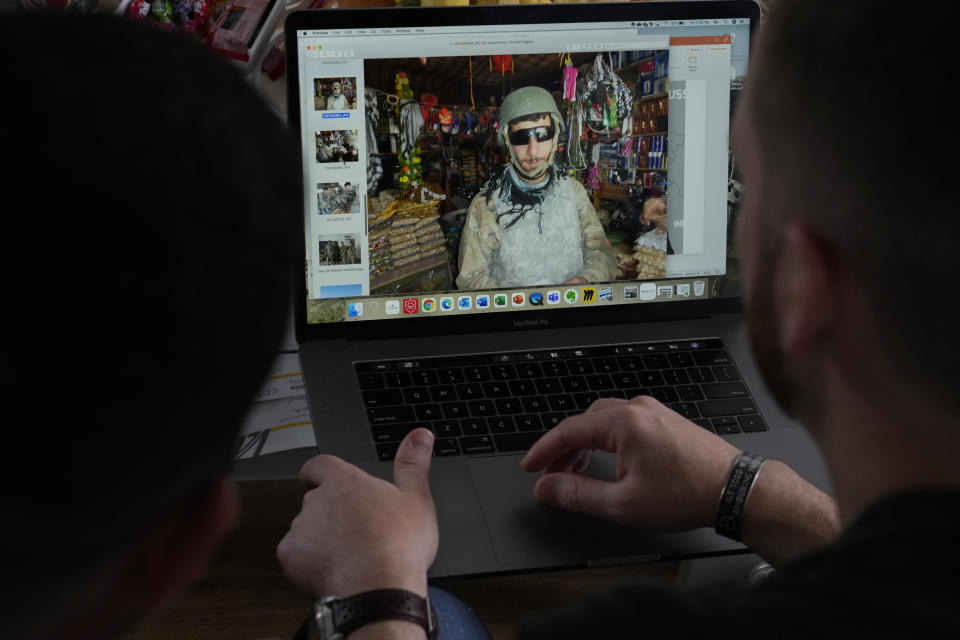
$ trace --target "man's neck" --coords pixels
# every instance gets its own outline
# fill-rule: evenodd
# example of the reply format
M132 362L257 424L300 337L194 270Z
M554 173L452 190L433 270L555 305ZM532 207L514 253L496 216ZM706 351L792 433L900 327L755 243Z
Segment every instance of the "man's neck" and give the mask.
M811 432L820 444L832 477L833 489L844 528L871 505L886 496L927 489L960 489L960 437L960 421L922 396L911 386L891 375L881 366L866 374L867 367L860 368L861 380L855 388L828 372L824 381L825 396L819 421L807 423Z

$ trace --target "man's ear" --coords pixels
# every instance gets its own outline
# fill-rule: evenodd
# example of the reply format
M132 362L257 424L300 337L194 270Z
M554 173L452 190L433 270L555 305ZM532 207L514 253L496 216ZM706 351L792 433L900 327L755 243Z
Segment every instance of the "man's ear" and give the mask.
M774 291L780 318L780 347L786 356L801 354L814 349L833 327L843 312L841 302L843 288L846 281L842 257L830 240L806 224L792 222L785 231L777 261Z
M236 485L226 477L221 477L183 497L168 509L131 551L127 565L128 583L141 595L141 606L147 611L154 611L161 608L192 583L206 574L213 554L235 526L240 514L240 499Z

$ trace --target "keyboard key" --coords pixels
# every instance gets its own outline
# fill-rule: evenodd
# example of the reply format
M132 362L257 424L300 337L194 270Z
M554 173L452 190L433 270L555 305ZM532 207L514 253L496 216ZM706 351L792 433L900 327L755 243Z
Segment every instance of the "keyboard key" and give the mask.
M619 371L619 366L615 357L606 357L604 358L594 358L593 363L595 371L599 373L610 373Z
M598 392L585 392L583 393L579 393L573 394L573 396L576 408L580 411L584 411L595 401L599 398Z
M465 378L463 373L459 367L449 367L447 368L442 368L437 370L437 374L439 382L445 384L455 384L465 382Z
M642 387L652 387L665 386L666 383L660 371L651 371L649 372L642 372L638 374L638 378Z
M735 418L726 417L724 418L713 418L712 423L713 427L718 434L725 435L733 434L742 432Z
M441 413L440 404L436 403L429 403L431 404L417 405L414 408L418 420L423 420L430 421L439 419L443 417Z
M362 397L366 407L377 407L403 404L404 400L400 390L394 389L386 389L382 390L370 390L362 392Z
M495 364L490 367L491 377L494 380L509 380L517 377L516 368L511 364Z
M394 459L399 446L399 442L391 442L393 443L376 444L376 449L378 460L386 462Z
M511 395L510 390L506 382L500 381L494 381L490 382L482 383L482 387L487 397L493 398Z
M389 407L375 407L367 409L367 413L368 421L372 424L384 424L391 423L410 422L415 419L413 407L408 406L393 406Z
M457 421L453 420L444 420L440 421L437 421L432 424L432 429L437 438L446 437L444 438L455 437L461 435L461 430Z
M756 406L752 400L748 398L740 399L714 400L701 401L697 403L702 415L706 417L710 417L728 415L733 415L754 414L758 412Z
M574 359L567 362L567 366L570 374L579 375L594 373L593 365L589 359L583 358Z
M430 398L428 390L423 387L413 387L411 388L403 389L403 398L405 403L410 404L418 404L430 402Z
M384 375L387 387L396 388L412 386L412 380L410 374L405 371L395 371L393 372L389 372Z
M460 420L460 425L462 432L465 436L472 436L486 434L488 430L485 420L481 418L467 418Z
M684 368L697 366L691 354L687 352L680 352L678 353L672 353L666 354L671 365L676 368Z
M375 425L371 427L371 432L374 442L380 443L387 442L400 442L412 430L419 427L428 427L427 423L410 422L412 423L407 423L384 425Z
M434 443L434 455L438 457L460 455L460 449L456 438L437 438Z
M542 363L542 368L545 376L560 377L568 374L569 372L564 361L549 360Z
M543 377L543 373L538 362L523 362L517 364L517 372L519 377L523 379L533 379Z
M619 372L612 376L614 385L618 388L624 389L638 387L639 385L637 374L630 372Z
M469 412L471 416L484 417L491 416L496 413L496 408L492 399L484 399L480 400L476 400L468 403Z
M490 370L484 365L480 365L478 366L472 366L464 367L463 370L464 376L467 381L474 382L483 382L491 379Z
M497 434L510 433L516 431L515 423L512 417L508 416L491 417L487 419L487 424L491 433Z
M691 382L700 384L707 383L711 383L716 381L716 378L709 367L696 367L687 369Z
M566 392L571 393L587 391L589 388L585 378L582 376L569 376L560 379L562 389Z
M640 371L645 369L642 359L638 356L622 356L617 359L622 371Z
M690 379L686 372L681 369L667 369L662 371L665 381L669 385L673 385L690 384Z
M514 396L534 395L537 393L536 389L535 382L531 380L522 379L509 382L509 388Z
M529 396L522 398L521 403L524 410L528 413L537 413L546 412L549 408L545 396Z
M497 412L502 415L506 415L517 414L523 412L523 408L519 399L514 398L495 399L495 404Z
M706 399L699 385L680 385L675 388L680 399L685 402L691 402Z
M463 453L467 455L473 454L494 453L494 445L492 439L488 436L471 436L461 438L460 443Z
M456 399L455 388L453 385L441 385L435 387L430 390L431 398L434 402L444 402Z
M498 452L504 452L527 451L543 434L543 432L524 432L501 435L494 435L493 439Z
M575 405L572 397L568 394L558 394L560 395L548 396L547 398L551 411L571 411L575 409Z
M604 373L602 374L598 374L586 376L587 383L590 389L591 390L596 391L609 390L614 388L613 380L610 374Z
M750 432L763 431L767 430L767 426L761 415L751 415L747 416L742 416L737 419L743 432Z
M468 410L465 402L449 402L441 405L444 418L453 419L463 418L468 416Z
M430 387L437 384L438 380L436 372L432 370L424 370L422 369L411 372L411 377L415 385Z
M650 394L656 399L665 404L679 402L679 397L675 390L671 387L654 387L650 389Z
M483 389L479 383L468 383L466 384L461 384L456 386L458 398L461 400L472 400L484 397Z
M709 419L693 419L692 422L712 433L714 432L714 430Z
M737 381L735 382L723 382L707 384L702 385L702 390L708 399L721 399L746 397L748 394L746 387L742 382Z
M700 418L700 413L695 403L691 402L679 402L669 405L671 409L688 419L695 419Z
M385 387L385 382L382 374L378 373L363 373L358 376L358 382L361 390L370 389L379 389Z
M697 365L703 366L712 365L727 365L733 362L727 350L716 350L696 351L692 352L693 357Z
M643 356L643 361L647 369L666 369L670 367L669 363L665 354L648 354Z
M527 414L515 417L515 423L518 431L539 431L543 430L543 425L538 415L532 414Z
M545 378L535 381L535 386L538 393L544 395L548 395L561 392L562 390L559 378L549 377L551 378Z
M714 366L712 369L717 381L722 382L724 381L739 380L740 376L735 366L731 365L726 365L722 366Z
M551 412L541 415L541 422L546 429L550 429L556 426L566 418L566 412Z

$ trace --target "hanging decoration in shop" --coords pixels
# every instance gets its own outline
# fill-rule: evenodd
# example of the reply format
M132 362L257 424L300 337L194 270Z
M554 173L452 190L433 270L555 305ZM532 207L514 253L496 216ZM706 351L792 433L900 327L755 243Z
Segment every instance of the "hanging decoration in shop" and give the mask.
M376 131L380 116L377 93L375 89L367 87L364 92L365 98L365 114L367 157L367 185L370 190L376 190L383 173L382 163L379 154Z
M395 82L396 94L399 100L398 101L396 109L398 114L400 113L400 102L407 100L413 99L413 93L408 76L403 72L398 72L395 77Z
M422 169L421 150L418 144L412 147L409 153L400 153L398 157L400 164L400 170L401 174L398 180L403 188L414 186L422 182Z
M571 102L576 99L576 81L578 73L577 69L573 64L571 57L568 53L564 64L563 77L563 99Z
M586 101L589 107L587 113L589 120L602 123L603 127L613 128L630 114L632 107L632 93L620 77L614 72L611 64L605 60L602 53L598 53L581 91L578 96L578 100Z
M450 133L452 129L453 119L453 115L450 110L443 106L438 113L438 118L441 131L445 133Z
M512 55L492 55L490 58L490 71L500 71L502 76L503 76L508 69L512 74L514 71L514 67Z
M427 122L430 120L430 112L438 103L437 95L426 93L420 95L420 102L423 119Z

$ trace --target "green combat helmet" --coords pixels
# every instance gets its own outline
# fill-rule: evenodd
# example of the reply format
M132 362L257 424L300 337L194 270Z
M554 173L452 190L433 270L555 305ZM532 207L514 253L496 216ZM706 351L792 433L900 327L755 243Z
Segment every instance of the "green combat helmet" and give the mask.
M546 166L552 165L555 154L560 133L565 129L563 119L554 99L550 93L541 87L529 86L514 90L504 98L500 108L500 127L499 132L501 141L507 148L510 154L511 162L516 170L528 178L534 177L522 168L517 161L513 149L508 140L509 124L511 120L525 116L540 113L549 113L556 129L553 141L553 149L547 161Z

